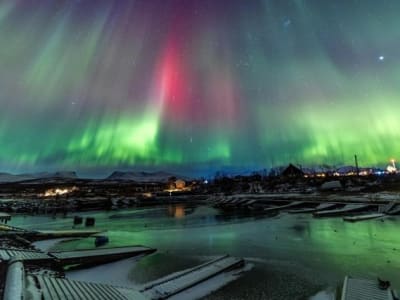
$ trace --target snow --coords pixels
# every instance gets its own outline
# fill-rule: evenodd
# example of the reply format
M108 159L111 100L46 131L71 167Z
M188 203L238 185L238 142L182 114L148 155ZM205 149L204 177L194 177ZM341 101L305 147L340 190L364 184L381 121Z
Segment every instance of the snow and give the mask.
M136 284L129 280L129 274L131 270L134 266L137 261L141 257L134 257L106 264L101 265L87 269L68 271L66 273L66 278L73 280L77 280L81 281L106 284L123 287L137 288Z
M14 261L16 262L11 262L11 263L8 268L5 287L4 288L4 292L3 299L23 299L24 283L24 269L23 264L19 261Z
M321 189L323 190L327 190L340 189L342 188L342 186L340 182L341 181L329 181L327 182L326 182L321 185Z
M59 243L66 240L71 240L71 238L61 238L57 239L51 239L47 240L39 241L32 243L33 246L38 249L42 251L47 252L54 246Z
M170 177L174 177L184 179L189 179L182 176L166 172L128 172L114 171L110 176L105 179L110 180L120 180L125 181L148 182L167 182Z
M175 300L198 299L200 299L216 291L231 282L239 278L243 272L251 270L254 266L251 264L246 264L246 266L238 271L239 270L235 270L228 272L222 273L193 287L175 295L168 299Z
M40 173L24 174L20 174L16 175L7 173L0 173L0 182L8 183L25 181L34 180L46 179L55 178L74 179L78 178L76 173L71 171L66 171L68 172L58 172L52 173L44 172Z
M328 289L328 290L321 291L316 294L317 295L312 296L309 300L335 300L335 292L331 290Z
M132 288L139 291L145 285L136 283L129 280L129 274L139 258L131 258L95 267L89 269L70 271L66 271L66 278L73 280L77 280L89 282L107 284L127 288ZM193 299L199 299L219 289L229 283L239 278L243 272L251 270L253 266L252 264L246 264L246 267L220 274L172 297L170 299L176 300ZM169 275L172 276L184 271L183 270Z

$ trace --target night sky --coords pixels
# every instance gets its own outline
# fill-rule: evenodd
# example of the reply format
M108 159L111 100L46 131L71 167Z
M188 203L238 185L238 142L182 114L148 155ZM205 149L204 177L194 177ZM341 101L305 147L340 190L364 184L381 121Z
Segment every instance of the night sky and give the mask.
M51 169L90 172L120 169L147 169L216 170L224 167L267 168L291 162L309 166L322 164L339 165L352 163L354 154L358 154L360 165L383 165L391 158L400 156L400 0L369 0L357 1L285 0L83 0L79 1L47 0L0 0L0 171L20 172Z

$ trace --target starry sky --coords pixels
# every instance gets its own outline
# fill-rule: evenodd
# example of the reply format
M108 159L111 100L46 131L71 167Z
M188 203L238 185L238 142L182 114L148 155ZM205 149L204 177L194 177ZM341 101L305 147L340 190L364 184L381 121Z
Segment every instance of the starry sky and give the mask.
M304 165L340 165L352 163L354 154L358 155L361 165L384 165L389 159L400 157L400 17L400 0L331 1L311 0L132 0L128 1L112 0L0 0L0 170L15 172L57 169L68 169L87 172L120 169L147 169L216 170L223 167L268 168L291 162Z

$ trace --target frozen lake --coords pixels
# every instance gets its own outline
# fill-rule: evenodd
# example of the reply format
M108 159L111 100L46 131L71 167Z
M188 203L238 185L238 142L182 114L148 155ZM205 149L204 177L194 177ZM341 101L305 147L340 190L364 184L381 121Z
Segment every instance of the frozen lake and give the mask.
M393 217L354 223L343 222L341 218L323 218L315 219L308 215L292 215L284 213L273 218L253 217L247 215L227 214L206 206L197 206L172 205L165 207L157 207L104 212L89 212L70 215L66 218L19 216L13 217L11 225L32 229L71 229L74 215L96 217L96 228L107 230L110 242L106 247L139 244L159 249L157 253L136 262L115 263L106 268L113 276L104 276L100 281L114 281L121 283L136 285L199 263L204 259L226 253L248 259L254 266L252 270L246 273L239 279L207 297L209 299L307 299L324 290L335 290L342 282L346 274L372 278L380 277L390 279L394 288L400 289L400 218ZM81 249L94 247L94 238L90 238L60 243L56 247L60 249ZM88 271L77 271L70 276L94 276Z

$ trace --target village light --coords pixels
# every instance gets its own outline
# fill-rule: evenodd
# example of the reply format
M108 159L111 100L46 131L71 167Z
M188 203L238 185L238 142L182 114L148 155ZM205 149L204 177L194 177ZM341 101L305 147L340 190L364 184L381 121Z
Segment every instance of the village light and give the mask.
M45 193L40 195L40 196L47 197L52 197L64 195L71 193L78 190L78 188L74 186L75 187L69 188L55 188L46 190Z
M390 173L397 173L397 169L395 163L395 159L391 159L390 161L392 163L387 166L387 172Z

